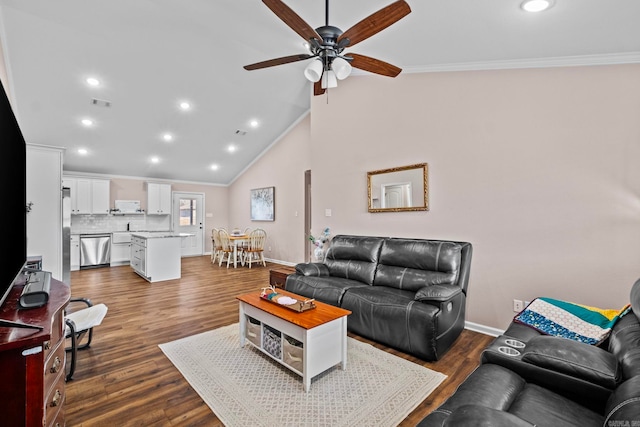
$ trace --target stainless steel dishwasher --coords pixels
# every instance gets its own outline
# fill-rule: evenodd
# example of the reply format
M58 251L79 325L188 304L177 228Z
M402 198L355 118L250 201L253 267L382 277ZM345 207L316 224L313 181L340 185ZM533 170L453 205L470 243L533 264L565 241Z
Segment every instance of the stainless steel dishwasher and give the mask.
M111 234L80 234L80 268L84 269L110 266L110 256Z

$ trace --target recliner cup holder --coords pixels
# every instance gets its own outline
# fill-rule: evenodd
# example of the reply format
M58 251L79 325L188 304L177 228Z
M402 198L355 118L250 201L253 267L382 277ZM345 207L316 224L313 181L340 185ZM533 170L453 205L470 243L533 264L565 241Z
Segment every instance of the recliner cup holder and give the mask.
M524 348L526 344L518 340L512 339L506 339L505 342L508 346L515 348Z
M521 352L512 347L504 346L499 346L498 349L499 352L508 356L512 356L513 357L521 355Z

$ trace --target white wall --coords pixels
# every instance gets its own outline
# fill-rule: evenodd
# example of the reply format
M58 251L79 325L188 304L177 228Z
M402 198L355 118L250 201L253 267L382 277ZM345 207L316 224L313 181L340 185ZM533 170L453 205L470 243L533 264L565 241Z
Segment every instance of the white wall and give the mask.
M475 245L470 279L467 321L504 329L514 314L511 310L513 299L529 300L544 295L607 308L619 308L627 302L631 284L640 276L640 171L636 164L640 154L640 65L411 74L392 79L376 76L351 76L327 97L313 97L310 122L303 121L235 183L230 190L230 218L248 218L248 188L276 185L276 195L287 194L287 202L276 205L276 220L272 225L279 247L288 247L279 258L293 263L305 259L300 251L301 217L293 219L290 212L303 204L302 170L310 165L313 176L313 231L330 227L333 235L343 233L465 240ZM367 213L366 171L419 163L429 162L430 212ZM324 217L325 209L332 209L332 217ZM310 125L310 141L305 140Z
M311 168L310 149L310 117L306 115L243 174L231 185L229 192L229 227L234 228L263 228L267 233L265 257L279 262L290 263L302 262L305 258L304 249L305 240L304 219L304 173ZM275 220L271 222L267 221L250 221L250 212L249 196L250 189L275 186Z

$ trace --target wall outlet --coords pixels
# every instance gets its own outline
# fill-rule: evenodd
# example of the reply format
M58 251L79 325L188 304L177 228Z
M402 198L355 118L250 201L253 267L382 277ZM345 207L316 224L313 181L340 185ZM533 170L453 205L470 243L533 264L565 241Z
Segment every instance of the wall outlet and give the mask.
M525 299L524 304L524 308L526 308L530 303L530 301L526 301Z
M514 299L513 302L513 311L515 312L519 312L523 310L523 301Z

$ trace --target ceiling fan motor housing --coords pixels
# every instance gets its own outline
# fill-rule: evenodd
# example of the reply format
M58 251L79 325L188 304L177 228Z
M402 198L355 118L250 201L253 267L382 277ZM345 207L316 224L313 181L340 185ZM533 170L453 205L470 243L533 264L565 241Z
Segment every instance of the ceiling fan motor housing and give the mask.
M343 39L340 44L337 39L344 32L337 27L325 25L317 28L316 31L322 38L322 40L318 40L314 39L310 40L310 49L312 54L321 58L327 69L333 60L341 54L343 50L347 47L349 43L348 39ZM351 60L351 58L345 57L346 60Z

